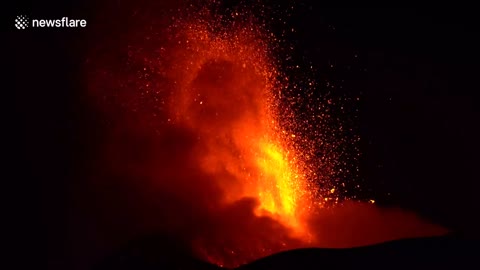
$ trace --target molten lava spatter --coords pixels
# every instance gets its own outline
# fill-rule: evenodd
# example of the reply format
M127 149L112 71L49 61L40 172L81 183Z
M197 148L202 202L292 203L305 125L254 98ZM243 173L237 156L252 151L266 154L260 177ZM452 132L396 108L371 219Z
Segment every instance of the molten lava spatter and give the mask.
M211 28L215 21L198 20L178 22L175 28L179 35L172 50L177 51L175 68L167 67L175 75L176 87L175 92L171 98L171 111L172 123L188 126L199 134L198 139L200 149L197 156L205 171L214 176L223 189L225 203L231 203L246 198L256 198L259 202L256 214L269 216L289 226L299 233L304 232L301 211L311 199L302 167L294 151L288 144L289 135L283 134L277 123L279 122L276 101L272 94L275 89L275 80L279 73L276 68L263 34L256 26L241 21L237 26L233 24L219 32L213 32Z
M139 119L134 128L124 129L128 124L121 120L118 127L132 138L140 137L144 144L159 145L159 149L151 153L147 163L141 164L124 154L113 154L120 164L127 164L122 175L131 174L134 179L141 175L148 180L141 181L159 190L159 197L164 192L179 202L178 206L172 203L167 212L160 211L159 215L170 220L159 227L166 226L168 231L182 230L193 217L179 212L189 205L198 209L193 216L203 220L190 225L187 240L192 242L193 252L199 256L220 265L235 266L279 251L312 245L316 241L309 230L308 221L310 212L323 203L318 197L317 175L312 168L319 164L311 162L315 144L298 130L293 113L278 98L290 90L278 79L288 77L280 71L273 49L278 40L248 13L233 12L227 16L217 14L210 9L202 8L195 11L183 11L173 16L169 26L159 30L158 39L153 39L149 34L147 42L157 44L147 51L140 41L128 45L128 67L120 81L111 80L113 72L102 70L92 74L92 90L101 91L100 96L111 97L115 115L129 111ZM170 155L185 157L173 165ZM172 147L178 147L178 154L164 150ZM167 134L174 132L184 134L177 138ZM112 146L115 152L124 147ZM186 232L177 232L185 237Z
M380 215L369 207L368 219L353 238L349 220L355 213L344 207L338 210L343 216L339 222L324 205L341 201L342 175L356 168L357 149L353 146L350 160L344 145L354 145L358 137L345 138L342 132L348 128L331 116L332 98L314 97L316 85L312 80L297 84L283 71L276 55L280 40L248 12L231 10L217 14L214 9L188 6L159 23L152 19L126 33L123 39L111 39L108 51L99 49L90 60L89 88L109 123L102 151L102 173L115 180L113 186L121 185L118 179L123 179L130 199L119 198L120 203L128 202L121 212L130 210L135 218L128 218L133 232L161 232L186 243L196 256L222 266L236 266L284 250L312 246L351 246L369 242L368 223ZM389 239L389 231L382 235L375 230L376 239ZM136 189L143 195L131 199Z

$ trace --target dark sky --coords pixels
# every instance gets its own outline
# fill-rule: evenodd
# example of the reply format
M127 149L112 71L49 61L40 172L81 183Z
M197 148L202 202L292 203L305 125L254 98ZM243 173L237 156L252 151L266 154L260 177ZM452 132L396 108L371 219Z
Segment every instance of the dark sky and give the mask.
M477 172L478 160L479 117L477 93L480 89L478 80L479 64L477 17L471 9L341 9L323 8L313 0L299 4L290 21L297 30L297 50L319 70L318 80L345 81L344 93L361 96L359 130L362 140L362 176L373 194L379 194L379 203L398 205L411 209L439 223L465 233L478 235L474 229L478 224L475 213L480 211L476 199L480 180ZM57 259L68 253L68 223L72 199L69 195L75 184L83 155L88 151L91 132L85 132L86 110L80 97L84 86L80 66L84 59L87 30L43 29L36 31L17 31L13 26L14 17L19 14L30 14L40 17L55 17L68 16L88 19L94 14L95 6L88 1L36 1L34 6L16 3L8 18L10 53L14 55L15 77L15 107L10 114L15 145L13 155L16 187L11 204L18 233L16 244L18 248L26 248L33 260L41 261L54 254ZM336 68L328 68L333 62Z
M479 204L474 200L478 185L476 169L479 137L478 128L479 117L477 93L479 85L475 75L479 70L478 65L479 55L476 35L478 31L476 18L467 10L375 9L335 9L318 7L314 4L305 4L304 8L311 12L298 14L293 19L299 30L298 46L302 48L306 56L319 69L320 77L334 82L345 81L343 91L348 94L361 96L359 129L362 139L362 176L375 195L392 194L379 200L383 203L401 205L421 213L436 221L460 230L474 230L476 222L474 216ZM334 63L334 69L327 67Z

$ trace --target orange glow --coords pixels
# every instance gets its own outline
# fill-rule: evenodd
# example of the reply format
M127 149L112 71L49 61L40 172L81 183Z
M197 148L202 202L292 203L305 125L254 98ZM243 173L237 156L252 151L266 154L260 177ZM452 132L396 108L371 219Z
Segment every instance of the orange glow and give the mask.
M120 236L163 232L185 245L197 257L221 266L235 267L281 251L304 247L350 247L393 239L429 231L430 227L412 217L396 213L386 216L371 199L370 204L340 203L348 200L343 182L350 169L356 173L358 136L346 139L341 131L347 128L329 111L337 101L329 96L315 98L314 91L323 90L313 81L297 82L288 76L274 52L280 41L259 22L242 12L219 15L206 9L186 10L183 16L177 14L156 24L154 18L123 36L126 40L111 38L108 49L95 51L90 60L89 89L107 117L108 124L99 164L99 179L110 177L114 187L123 185L128 195L137 199L125 200L121 194L114 204L116 211L101 212L125 218L125 231L118 230ZM110 190L101 183L99 191ZM104 196L110 200L113 192ZM411 227L402 226L410 221ZM131 211L130 216L122 211Z
M227 33L215 34L208 30L209 24L195 23L188 22L178 27L182 37L177 44L187 44L188 53L184 59L177 56L179 91L172 99L172 116L177 124L186 124L201 135L202 149L197 155L205 171L213 175L220 175L226 172L236 179L242 179L237 183L229 183L227 179L217 179L225 194L225 203L230 203L245 198L255 198L260 202L255 213L260 216L265 215L275 218L291 227L297 234L305 230L302 220L300 208L305 207L307 198L306 180L293 149L288 147L288 139L296 135L285 135L276 124L278 112L272 94L274 90L276 69L259 32L252 31L249 25L232 29Z
M292 173L292 169L281 150L274 144L270 143L260 144L261 154L259 158L258 156L257 162L264 178L266 179L260 182L267 184L259 190L260 207L270 212L284 216L293 217L295 216L295 210L298 197L296 193L297 189L295 183L296 179L298 179L298 175Z

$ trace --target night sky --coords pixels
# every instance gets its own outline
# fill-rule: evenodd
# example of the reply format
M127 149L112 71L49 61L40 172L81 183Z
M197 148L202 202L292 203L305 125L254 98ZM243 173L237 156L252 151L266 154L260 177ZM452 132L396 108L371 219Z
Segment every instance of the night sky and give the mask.
M317 81L343 82L342 93L361 97L358 125L362 150L361 175L366 187L365 196L375 196L379 205L393 205L412 210L437 223L469 236L477 236L478 191L479 115L477 93L480 89L478 79L479 65L478 16L470 9L339 9L325 8L313 1L298 1L289 23L297 29L294 41L299 55L311 62L317 70ZM9 51L15 61L14 108L8 115L13 126L9 131L14 134L13 160L15 173L10 179L15 183L15 194L8 205L12 208L16 228L19 232L15 237L15 249L26 249L31 261L44 263L45 258L52 269L62 269L68 262L71 250L70 219L77 214L71 194L81 192L77 185L86 166L85 158L95 146L97 131L95 116L91 115L82 94L85 85L81 68L88 44L87 32L99 22L92 19L97 5L86 1L38 1L33 5L15 3L16 7L11 9L7 22ZM88 19L88 29L40 29L19 31L13 26L14 17L20 13L38 17L61 17L65 16Z

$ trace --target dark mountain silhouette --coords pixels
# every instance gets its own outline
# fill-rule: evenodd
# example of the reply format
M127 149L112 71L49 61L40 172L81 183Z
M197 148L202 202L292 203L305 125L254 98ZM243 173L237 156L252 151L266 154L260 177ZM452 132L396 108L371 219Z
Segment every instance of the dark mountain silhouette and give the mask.
M421 268L428 269L434 269L438 267L442 269L460 269L478 266L478 262L473 261L475 255L474 251L476 247L471 241L462 238L458 236L450 235L442 237L421 238L398 240L370 246L347 249L301 249L275 254L239 268L243 270L264 269L376 269L387 269L396 268L406 269L410 268L417 269Z
M446 236L398 240L370 246L347 249L332 249L320 248L300 249L278 253L237 268L237 270L292 269L417 269L478 269L480 263L475 259L478 251L478 243L472 240L468 240L458 235L451 234ZM136 269L140 270L147 269L223 269L219 267L196 259L176 244L166 238L158 237L151 237L134 242L120 252L116 253L97 265L95 270L108 269Z
M94 267L94 270L113 269L119 270L136 269L140 270L155 269L179 269L217 270L222 268L217 266L194 258L189 251L183 248L185 246L167 236L154 235L154 236L145 237L129 243L126 247L109 256Z

